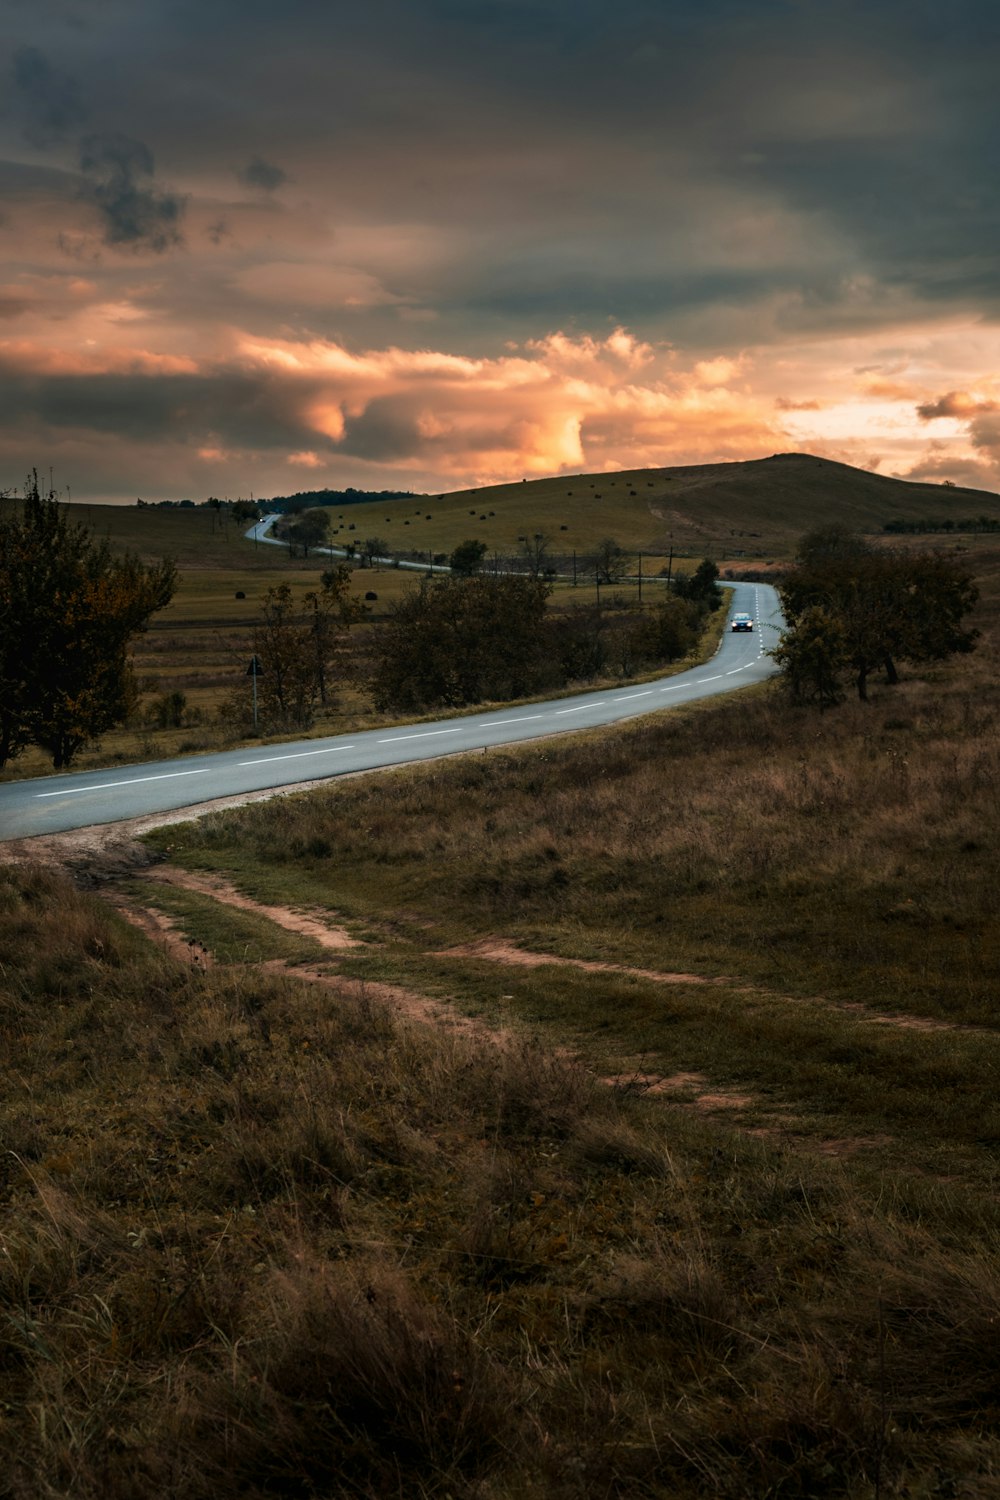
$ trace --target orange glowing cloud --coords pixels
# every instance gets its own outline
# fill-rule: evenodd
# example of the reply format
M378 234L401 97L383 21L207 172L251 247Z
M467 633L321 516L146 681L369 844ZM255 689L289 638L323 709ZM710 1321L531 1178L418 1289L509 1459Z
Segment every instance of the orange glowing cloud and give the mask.
M968 419L982 412L989 412L997 409L998 405L996 400L986 396L981 397L967 391L955 390L948 392L936 400L922 404L917 407L918 415L925 421L948 417L962 419Z
M739 358L717 358L681 372L669 347L654 348L618 327L605 340L556 332L493 358L470 358L427 349L413 351L396 347L355 353L332 341L242 340L239 353L249 366L279 373L308 392L300 411L305 426L343 453L369 457L396 468L419 463L460 481L489 482L525 473L542 474L589 465L606 469L634 461L664 462L680 444L688 454L772 451L781 434L767 402L731 385L746 363Z
M394 482L430 490L505 481L515 477L756 457L796 448L902 476L954 478L994 488L1000 478L1000 340L956 326L901 331L887 347L881 335L858 335L719 353L645 341L621 326L602 337L558 331L476 355L428 347L354 347L334 338L251 335L237 326L216 326L211 350L182 348L176 331L99 296L87 285L78 315L31 327L32 336L0 341L0 374L27 411L43 392L51 424L48 450L77 457L73 442L98 441L109 468L116 444L133 459L145 451L149 468L195 487L203 464L222 472L212 483L281 493L291 466L351 483Z

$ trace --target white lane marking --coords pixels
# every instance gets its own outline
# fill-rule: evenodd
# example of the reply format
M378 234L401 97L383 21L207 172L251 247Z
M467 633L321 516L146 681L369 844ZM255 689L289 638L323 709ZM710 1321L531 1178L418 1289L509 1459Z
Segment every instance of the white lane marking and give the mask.
M329 747L308 752L297 752L283 755L268 757L236 763L240 766L250 766L332 753L339 753L356 748L352 745L346 746Z
M587 703L574 707L555 711L556 716L575 713L594 707L599 708L602 706L600 703L594 704Z
M724 674L717 674L711 677L697 680L695 685L699 685L721 679Z
M507 725L534 720L544 717L541 713L532 715L509 719L502 721L495 721L483 722L479 727L483 728L488 727L506 727Z
M682 684L673 684L673 685L662 687L658 690L661 692L667 692L679 690L685 685Z
M430 737L463 732L464 726L455 728L427 731L401 736L385 738L378 740L378 744L392 743L424 737Z
M643 697L651 694L653 690L645 690L645 691L614 698L612 701L617 703Z
M100 784L94 784L57 791L37 794L36 798L41 799L83 794L92 791L110 789L119 787L200 774L208 774L207 768L176 773L167 773L145 777Z

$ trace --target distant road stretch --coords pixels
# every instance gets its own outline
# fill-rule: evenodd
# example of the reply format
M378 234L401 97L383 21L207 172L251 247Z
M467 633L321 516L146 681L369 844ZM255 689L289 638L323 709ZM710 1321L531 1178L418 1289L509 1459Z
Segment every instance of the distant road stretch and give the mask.
M41 835L183 809L218 798L233 797L295 783L520 742L555 733L598 728L665 708L715 696L771 677L777 669L765 653L775 647L783 623L776 591L768 585L740 583L731 586L730 614L739 611L753 615L754 632L733 634L727 627L717 654L707 664L669 678L566 698L480 712L461 717L322 739L314 739L13 783L0 786L0 840Z

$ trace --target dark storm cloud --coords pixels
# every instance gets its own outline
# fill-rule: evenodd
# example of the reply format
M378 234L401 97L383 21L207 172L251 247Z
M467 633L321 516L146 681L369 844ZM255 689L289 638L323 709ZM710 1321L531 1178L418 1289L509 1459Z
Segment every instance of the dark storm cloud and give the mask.
M105 244L161 253L181 242L180 223L184 205L182 198L158 188L154 184L154 157L146 144L122 134L87 136L81 146L80 167L88 183L88 195L102 216Z
M997 411L996 402L978 400L963 390L950 390L935 401L928 401L916 408L916 414L925 422L934 422L935 417L955 417L966 419L979 411Z
M46 146L65 139L85 122L87 115L76 80L68 73L53 66L42 52L35 46L23 46L15 50L12 69L15 87L25 119L23 133L32 144Z
M292 392L267 372L220 371L207 375L138 376L130 373L71 375L35 375L29 384L0 355L0 428L13 427L30 416L54 430L89 431L131 441L200 443L220 435L227 444L263 449L301 446L306 437L316 447L317 434L305 428L298 415L303 389Z
M491 264L458 258L421 283L417 269L400 293L448 303L453 316L523 319L531 306L550 297L554 316L645 318L717 304L717 288L731 272L738 304L770 298L776 279L808 300L812 322L822 323L823 307L850 301L850 279L859 273L932 302L1000 298L995 160L1000 152L991 73L999 26L992 0L955 0L946 12L921 0L834 0L826 6L794 0L715 0L709 5L683 0L450 0L380 0L350 9L307 0L218 0L211 6L153 3L109 29L103 63L95 49L79 53L80 76L110 85L104 113L143 124L137 133L191 168L254 151L237 176L264 195L290 180L312 195L322 181L342 217L430 219L443 228L472 221L491 233ZM705 204L728 198L778 207L812 231L811 241L791 250L780 225L752 265ZM552 251L547 262L524 267L523 240L532 237ZM823 243L836 247L839 275L821 264ZM643 263L659 238L663 241L655 270ZM486 276L506 261L508 276Z
M397 462L436 429L440 391L425 412L411 368L357 396L368 364L397 368L399 348L486 359L554 333L601 340L619 323L683 366L732 356L734 394L760 391L770 420L840 441L856 401L895 399L857 386L856 366L903 372L909 443L952 441L932 419L947 415L996 452L987 399L1000 309L1000 124L994 75L1000 44L1000 5L987 0L697 0L370 0L362 7L298 0L24 0L10 7L6 155L12 164L11 226L0 231L9 253L0 288L24 345L21 393L7 414L170 445L354 451L360 463ZM74 293L79 313L55 331L24 305L28 275L51 264L57 235L96 289ZM335 344L343 425L309 410L322 339ZM94 353L96 374L80 382L36 374L63 334L64 370ZM982 334L973 351L951 332L925 360L917 346L926 328L960 324ZM641 452L654 454L667 418L649 390ZM268 374L239 365L246 340L280 346ZM724 395L717 381L690 409L707 430ZM161 372L138 381L114 373L133 349ZM609 462L641 428L633 414L616 426ZM103 250L105 245L157 258L155 273ZM574 463L554 439L536 462ZM496 396L500 426L513 402L514 381ZM938 392L980 391L960 411ZM865 343L841 358L837 340ZM172 373L186 362L205 377ZM781 372L764 377L773 350Z
M268 193L273 192L289 181L289 175L280 167L256 155L238 174L241 181L247 186Z

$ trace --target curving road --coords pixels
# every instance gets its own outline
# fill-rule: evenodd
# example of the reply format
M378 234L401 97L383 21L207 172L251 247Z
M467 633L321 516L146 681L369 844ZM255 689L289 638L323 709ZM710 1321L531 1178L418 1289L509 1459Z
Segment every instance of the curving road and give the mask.
M204 802L352 772L364 771L466 751L526 741L549 734L602 727L660 709L717 695L769 678L777 669L765 653L774 647L783 624L776 590L764 584L737 583L731 586L730 612L750 612L756 624L753 633L726 633L711 662L669 678L560 699L489 710L445 720L213 754L0 785L0 840L47 834L188 808Z

